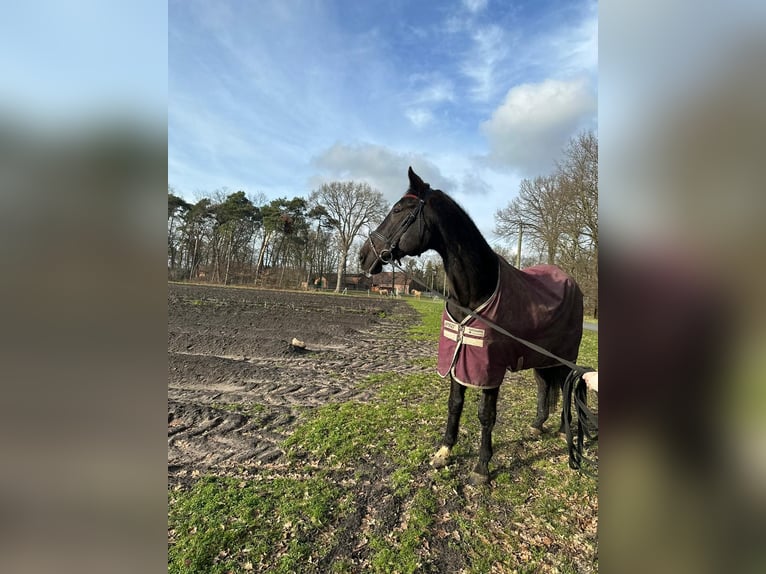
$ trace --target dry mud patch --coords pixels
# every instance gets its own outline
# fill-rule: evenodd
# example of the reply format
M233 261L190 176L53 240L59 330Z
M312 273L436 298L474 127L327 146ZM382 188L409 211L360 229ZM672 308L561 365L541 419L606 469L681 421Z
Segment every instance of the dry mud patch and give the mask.
M384 298L170 284L168 298L168 470L171 483L192 473L277 462L283 453L279 445L312 407L351 400L367 401L373 392L357 386L367 375L384 372L411 372L424 369L413 365L413 358L434 356L433 345L415 345L404 336L408 327L418 321L417 313L403 301ZM290 345L293 337L305 342L306 350L301 352Z

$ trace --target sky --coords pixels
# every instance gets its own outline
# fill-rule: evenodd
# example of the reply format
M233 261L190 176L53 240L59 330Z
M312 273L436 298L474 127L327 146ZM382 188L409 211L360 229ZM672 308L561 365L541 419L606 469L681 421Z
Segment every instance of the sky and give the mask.
M253 197L262 192L267 198L306 196L324 182L347 179L368 182L392 203L406 191L408 165L435 188L442 189L462 205L492 243L495 213L517 195L521 179L549 173L571 137L586 129L597 130L597 4L589 1L454 0L446 2L391 0L357 2L349 0L260 0L256 2L170 0L168 7L168 184L190 202L221 189L231 192L243 190Z

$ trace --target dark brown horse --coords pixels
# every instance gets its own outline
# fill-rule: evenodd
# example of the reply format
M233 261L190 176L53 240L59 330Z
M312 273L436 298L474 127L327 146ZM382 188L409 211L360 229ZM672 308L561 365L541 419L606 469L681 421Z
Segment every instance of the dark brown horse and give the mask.
M441 190L434 190L409 168L410 186L376 230L371 233L360 252L361 267L369 274L381 273L383 265L433 249L441 255L449 282L451 296L445 307L439 350L439 373L451 380L446 429L442 444L430 463L437 468L449 464L451 448L456 443L466 386L479 387L482 392L479 408L481 439L479 459L471 478L476 484L489 482L489 463L493 453L491 435L495 422L498 393L506 368L515 371L534 368L538 387L537 414L530 426L535 434L543 433L543 424L558 401L564 381L571 370L560 362L533 351L494 330L482 321L482 313L515 335L531 342L572 363L576 361L582 332L583 307L581 291L570 277L555 266L540 266L521 271L511 266L493 251L468 215ZM565 431L563 414L559 432Z

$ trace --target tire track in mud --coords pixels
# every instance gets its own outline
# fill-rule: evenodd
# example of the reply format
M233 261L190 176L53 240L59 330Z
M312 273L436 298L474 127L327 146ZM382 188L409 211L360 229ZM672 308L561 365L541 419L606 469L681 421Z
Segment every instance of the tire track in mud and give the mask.
M170 284L168 298L168 468L170 481L180 480L190 472L272 464L284 454L279 445L306 416L309 410L333 402L370 400L373 392L358 385L369 374L389 372L407 373L425 370L412 364L412 358L434 356L433 345L412 344L405 336L407 328L418 320L417 314L405 301L313 294ZM289 343L294 336L306 342L306 351L295 350Z

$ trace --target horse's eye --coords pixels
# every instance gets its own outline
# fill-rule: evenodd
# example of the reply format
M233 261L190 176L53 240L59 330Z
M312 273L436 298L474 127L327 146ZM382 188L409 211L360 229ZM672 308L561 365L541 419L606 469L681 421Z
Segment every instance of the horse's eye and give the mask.
M401 206L396 205L393 209L393 213L398 213L402 211L402 210Z

